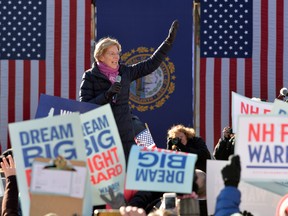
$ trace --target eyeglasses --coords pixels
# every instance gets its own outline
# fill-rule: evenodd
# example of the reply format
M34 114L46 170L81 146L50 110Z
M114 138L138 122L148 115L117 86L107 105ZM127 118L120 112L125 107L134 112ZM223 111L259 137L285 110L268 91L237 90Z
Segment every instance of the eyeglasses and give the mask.
M104 54L106 54L112 57L119 56L122 54L119 52L116 53L112 52L107 52Z

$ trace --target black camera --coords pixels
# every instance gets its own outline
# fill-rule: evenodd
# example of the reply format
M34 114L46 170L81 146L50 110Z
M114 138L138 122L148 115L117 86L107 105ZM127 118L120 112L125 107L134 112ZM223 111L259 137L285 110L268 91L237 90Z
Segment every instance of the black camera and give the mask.
M177 137L173 138L171 140L172 145L176 145L181 142L181 139Z
M180 144L181 144L181 139L177 137L173 138L169 138L167 142L167 149L172 150L180 151L179 150L181 149L177 146Z

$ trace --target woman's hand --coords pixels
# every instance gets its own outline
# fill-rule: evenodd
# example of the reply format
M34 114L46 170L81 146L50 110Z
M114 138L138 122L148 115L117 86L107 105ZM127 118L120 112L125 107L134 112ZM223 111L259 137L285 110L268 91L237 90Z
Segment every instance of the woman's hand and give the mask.
M179 26L179 24L178 20L177 20L173 21L173 22L169 30L169 32L168 36L166 40L166 43L171 44L169 45L173 44L174 40L175 40L177 31Z

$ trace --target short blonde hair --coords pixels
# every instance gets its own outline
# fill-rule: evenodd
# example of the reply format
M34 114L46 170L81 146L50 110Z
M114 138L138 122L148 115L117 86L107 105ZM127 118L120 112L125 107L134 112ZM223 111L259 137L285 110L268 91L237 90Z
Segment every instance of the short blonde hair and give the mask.
M192 128L185 127L184 125L180 124L176 125L175 125L170 128L167 133L168 138L175 138L177 132L181 132L185 134L185 136L189 139L195 137L195 130Z
M101 38L97 43L95 47L94 54L94 58L96 62L99 62L99 57L104 54L107 49L108 48L114 45L116 45L118 49L119 52L121 52L121 47L120 43L116 39L108 37L104 37L106 38Z

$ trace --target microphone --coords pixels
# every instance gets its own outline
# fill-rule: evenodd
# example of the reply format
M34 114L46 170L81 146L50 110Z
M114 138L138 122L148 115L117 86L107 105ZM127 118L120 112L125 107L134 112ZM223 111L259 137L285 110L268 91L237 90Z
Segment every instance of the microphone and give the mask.
M280 94L283 96L287 96L288 91L287 88L283 87L280 91Z
M116 103L117 101L118 94L115 94L112 98L113 103ZM119 75L117 75L115 81L116 82L120 83L121 81L121 76Z
M277 99L281 99L281 100L285 99L283 98L286 97L288 93L288 91L286 87L283 87L280 91L280 93L277 98Z

